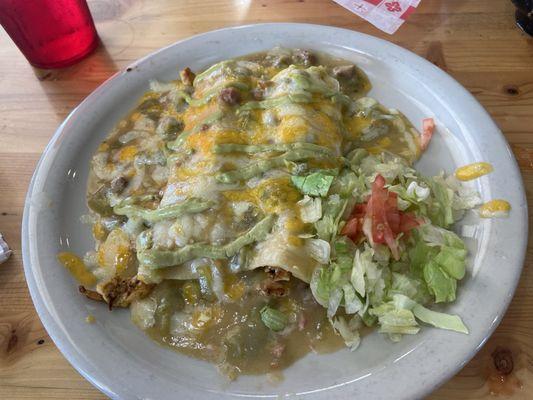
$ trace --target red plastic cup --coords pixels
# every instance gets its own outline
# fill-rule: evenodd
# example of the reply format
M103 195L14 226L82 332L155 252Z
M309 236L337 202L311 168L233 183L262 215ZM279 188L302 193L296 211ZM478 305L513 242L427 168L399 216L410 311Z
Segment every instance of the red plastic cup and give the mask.
M86 0L0 0L0 23L30 63L36 67L46 69L66 67L75 63L87 56L97 47L98 39L94 23L87 5Z

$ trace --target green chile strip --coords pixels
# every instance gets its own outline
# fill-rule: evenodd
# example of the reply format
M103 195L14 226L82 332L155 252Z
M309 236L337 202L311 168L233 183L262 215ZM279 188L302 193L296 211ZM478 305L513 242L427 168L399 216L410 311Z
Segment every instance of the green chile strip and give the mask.
M250 101L238 108L238 113L246 111L257 109L267 109L274 108L294 103L311 103L313 99L310 93L303 92L301 93L296 93L283 96L272 99L268 99L261 101Z
M279 152L286 152L296 150L306 150L324 154L330 156L334 156L331 149L313 143L299 142L284 144L286 143L271 144L249 145L235 144L219 144L214 146L214 153L222 154L235 152L239 152L251 154L257 153L274 151Z
M219 174L216 176L216 180L222 183L234 183L252 178L272 169L283 167L287 161L297 161L312 158L323 158L327 155L312 151L301 149L289 151L279 156L268 159L255 161L251 164L243 168Z
M315 93L319 93L328 96L333 96L339 92L333 91L322 82L318 83L318 82L314 83L307 77L300 75L294 74L291 76L295 84L307 92Z
M220 62L213 65L201 73L196 76L193 82L193 85L196 85L208 75L214 71L219 68L223 68L229 64L230 64L231 60L226 60L221 62Z
M227 244L222 246L210 245L203 243L197 243L185 246L177 250L143 250L137 254L139 262L153 269L159 269L179 265L194 258L205 257L215 259L222 259L229 258L237 254L241 248L254 242L263 240L270 231L274 223L275 219L275 215L269 215L259 222L245 234Z
M113 209L114 213L118 215L125 215L129 218L136 217L148 222L155 222L167 219L175 218L188 213L196 213L204 211L210 208L213 204L213 202L192 198L181 203L168 206L157 209L147 209L133 205L115 206Z
M160 198L155 194L145 194L147 195L131 196L127 197L120 201L115 207L122 207L127 205L131 205L137 203L148 201L158 200Z

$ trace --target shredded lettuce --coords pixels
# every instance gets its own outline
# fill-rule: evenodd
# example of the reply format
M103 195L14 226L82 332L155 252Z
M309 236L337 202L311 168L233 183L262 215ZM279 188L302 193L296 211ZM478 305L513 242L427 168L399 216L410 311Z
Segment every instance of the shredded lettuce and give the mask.
M416 304L413 309L413 313L417 319L438 328L443 329L451 330L462 333L466 334L470 333L459 316L433 311L424 307L419 304Z
M316 301L327 309L327 314L336 331L349 343L360 343L358 330L362 325L375 326L392 340L397 342L404 334L417 334L421 328L420 323L426 323L435 327L465 333L469 332L459 317L431 310L425 307L430 304L455 301L458 283L466 274L467 249L462 239L448 228L460 217L460 213L478 204L479 196L471 188L466 188L454 178L447 178L442 174L432 178L423 177L402 160L391 155L369 156L355 150L347 156L345 169L340 171L328 189L329 195L321 202L323 214L314 224L318 239L314 239L325 249L324 243L330 244L329 262L316 269L311 282L311 289ZM397 237L401 253L399 259L392 259L389 247L379 243L370 243L366 236L356 243L339 233L351 214L354 205L367 202L375 178L378 173L385 177L387 189L397 194L398 208L415 216L420 225L405 235ZM349 327L348 316L358 322ZM364 231L370 227L364 225L357 228ZM314 185L302 181L301 187ZM325 261L325 257L313 257Z
M360 342L360 337L359 330L361 325L360 321L357 316L353 317L348 322L344 317L340 316L332 320L332 326L337 333L339 333L345 342L346 346L352 351L353 351L359 346Z
M407 277L406 275L394 272L392 272L392 281L391 286L388 292L389 295L394 294L402 294L408 297L412 298L416 297L419 290L420 284L414 280Z
M305 195L304 198L297 203L300 208L300 217L303 223L314 223L319 220L322 216L322 200L318 197L314 198L307 195Z
M346 206L347 200L342 200L338 194L328 196L323 207L323 217L314 224L319 238L327 241L331 241L337 231L340 220Z
M377 174L382 175L389 183L397 179L406 180L404 179L411 178L415 179L417 175L415 170L409 166L405 160L399 157L387 157L390 159L385 159L384 155L379 157L369 156L362 160L360 166L360 172L366 176L369 183L373 182Z
M450 302L455 300L457 284L455 279L451 277L443 270L439 264L432 260L425 265L424 268L423 275L429 290L435 297L435 302Z
M411 181L407 187L406 192L407 195L412 198L416 201L419 202L424 201L428 198L430 194L430 190L428 187L419 185L416 181Z
M330 254L331 250L330 243L324 240L320 239L312 239L306 239L306 248L310 256L321 264L325 264L329 263L330 259Z
M454 196L452 206L454 210L464 210L471 209L481 204L482 202L478 192L471 187L465 184L460 182L455 176L451 175L446 178L445 182L448 187L454 191Z
M464 277L466 268L465 269L466 250L462 249L458 249L453 247L447 246L443 246L440 251L434 259L435 262L450 276L458 280L462 279Z
M431 189L432 196L427 215L431 220L433 224L446 228L450 226L454 221L452 205L453 203L454 194L453 190L446 186L443 179L436 179L439 177L434 177L430 179L426 179L426 183Z
M357 295L352 285L348 283L343 285L344 301L345 312L348 314L353 314L357 313L363 309L364 305Z
M378 320L380 327L379 332L393 334L415 334L419 332L420 328L416 321L413 313L408 309L395 307L394 303L388 302L389 303L384 303L377 307L371 309L370 313L378 318Z
M332 318L336 313L341 303L343 296L343 292L341 288L337 287L335 287L329 295L327 310L327 314L329 318Z
M454 233L445 229L431 225L426 225L418 229L416 236L416 243L409 251L411 273L423 278L427 285L428 290L434 296L436 303L454 301L456 297L457 280L462 279L466 272L466 261L467 251L463 241Z
M451 176L446 178L442 174L431 178L426 178L425 182L431 189L432 199L427 216L431 219L434 224L444 228L448 228L452 224L463 216L465 210L471 209L482 203L478 193L473 189L459 182L455 177Z
M344 169L336 178L333 183L329 192L339 194L343 198L351 197L354 193L358 193L366 191L365 182L362 176L358 176L357 174L352 171L348 169Z
M370 251L365 251L362 255L359 249L358 249L355 254L350 280L352 285L357 292L363 297L366 295L366 286L365 279L366 265L372 262L372 255Z
M332 287L331 288L332 269L327 267L317 267L314 272L310 284L310 288L315 299L321 306L327 308Z
M459 316L433 311L412 300L407 296L398 294L393 296L393 300L392 302L396 308L411 310L416 319L441 329L451 330L467 334L468 330Z

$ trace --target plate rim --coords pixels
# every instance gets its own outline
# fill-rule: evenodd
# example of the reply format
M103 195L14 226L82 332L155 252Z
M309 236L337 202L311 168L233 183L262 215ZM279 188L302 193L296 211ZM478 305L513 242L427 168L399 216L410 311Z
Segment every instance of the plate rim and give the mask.
M503 299L494 322L485 330L479 344L463 357L461 362L441 375L437 382L420 388L413 389L409 394L417 398L426 396L446 382L460 370L466 363L472 359L491 336L502 320L515 294L523 269L527 248L529 227L527 222L529 213L522 175L516 159L506 138L491 116L475 97L453 77L427 60L413 52L387 40L363 33L355 30L328 25L301 23L279 22L266 22L255 24L248 24L221 28L186 37L154 51L134 61L105 80L73 109L55 131L42 153L36 165L25 198L21 234L21 250L25 277L34 306L40 319L48 334L62 354L77 371L88 381L106 395L112 398L121 399L121 394L109 387L99 379L88 372L86 368L78 363L76 359L78 351L56 334L57 325L46 307L33 275L33 268L30 258L29 216L31 199L36 181L43 163L63 133L69 121L77 116L78 112L93 99L109 89L112 84L131 69L148 61L153 57L191 40L196 40L214 35L220 32L232 30L244 30L258 28L309 28L336 30L351 35L359 35L362 39L376 42L395 51L419 62L450 84L454 86L454 90L459 91L491 122L512 155L509 165L520 179L519 186L520 196L524 206L516 209L515 212L522 211L523 221L521 234L522 240L516 253L519 266L509 288L509 295Z

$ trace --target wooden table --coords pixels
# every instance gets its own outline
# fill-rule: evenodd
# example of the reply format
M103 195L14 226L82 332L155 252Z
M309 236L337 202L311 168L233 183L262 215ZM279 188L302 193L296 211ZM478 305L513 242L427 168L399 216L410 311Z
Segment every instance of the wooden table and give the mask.
M198 33L227 26L272 21L287 21L334 25L367 33L392 41L425 57L449 73L471 91L488 110L510 142L521 167L530 204L533 203L533 40L524 36L514 25L512 4L506 0L423 0L418 9L394 36L387 35L329 0L199 0L94 0L89 2L102 42L100 48L84 62L65 70L34 72L5 33L0 29L0 230L14 250L12 258L0 267L0 399L101 399L105 398L73 369L56 348L42 326L31 301L24 278L21 258L20 227L26 189L39 156L59 124L76 105L108 77L134 60L175 41ZM432 399L475 399L490 398L492 393L504 398L533 399L533 248L530 241L524 271L514 299L502 323L478 355L455 377L432 395ZM510 376L500 377L494 365L494 352L505 355L510 350L514 368Z

